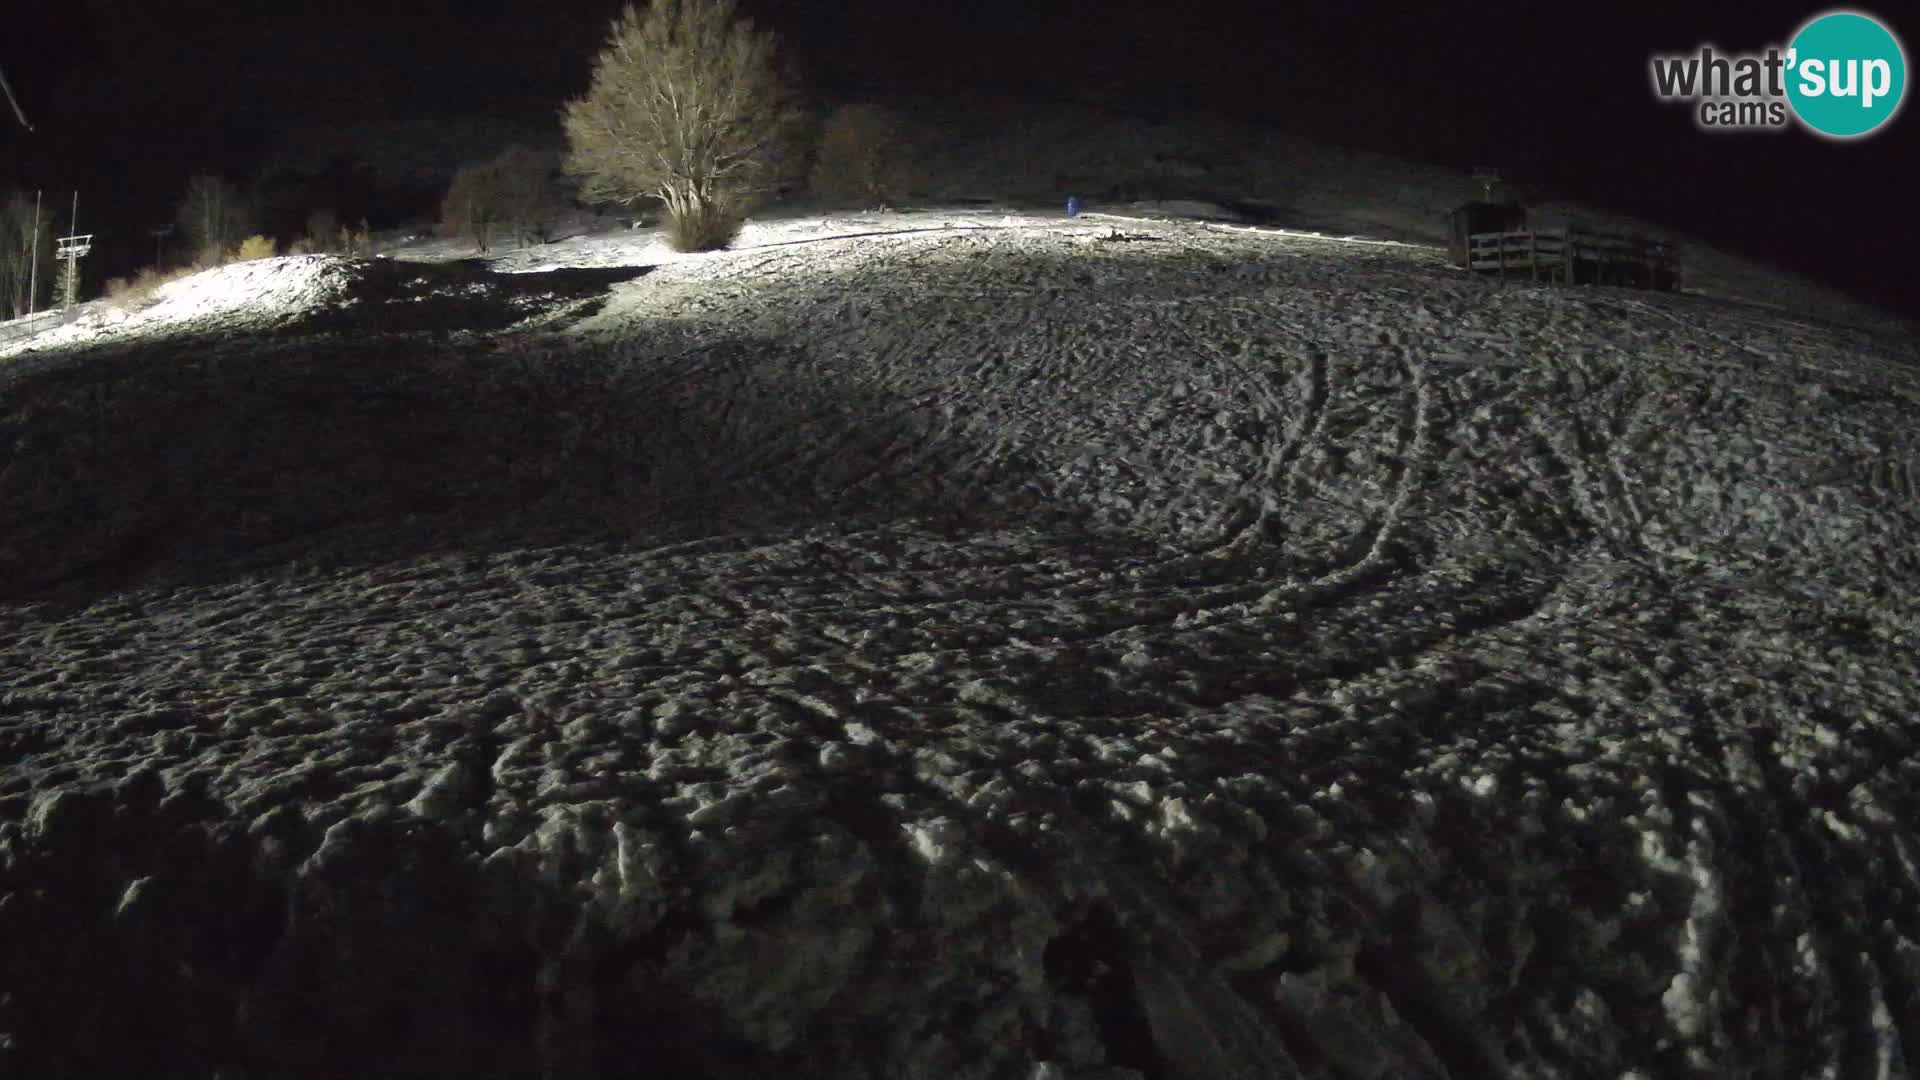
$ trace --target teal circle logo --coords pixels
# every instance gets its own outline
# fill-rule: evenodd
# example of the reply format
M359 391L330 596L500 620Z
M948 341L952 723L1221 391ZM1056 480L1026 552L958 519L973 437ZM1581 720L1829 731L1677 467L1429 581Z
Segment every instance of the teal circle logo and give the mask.
M1905 90L1905 58L1901 45L1890 29L1874 18L1857 12L1841 11L1818 16L1802 27L1789 46L1787 98L1799 119L1813 131L1834 138L1852 138L1868 134L1886 124L1900 108Z

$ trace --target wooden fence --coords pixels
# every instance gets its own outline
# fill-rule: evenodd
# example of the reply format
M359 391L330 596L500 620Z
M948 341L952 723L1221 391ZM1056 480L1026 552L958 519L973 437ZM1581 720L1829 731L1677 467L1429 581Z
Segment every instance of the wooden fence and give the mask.
M1680 287L1680 265L1671 245L1661 241L1575 229L1552 229L1507 232L1475 233L1468 238L1467 267L1475 273L1496 275L1503 280L1521 276L1533 281L1566 284L1600 284L1675 291Z

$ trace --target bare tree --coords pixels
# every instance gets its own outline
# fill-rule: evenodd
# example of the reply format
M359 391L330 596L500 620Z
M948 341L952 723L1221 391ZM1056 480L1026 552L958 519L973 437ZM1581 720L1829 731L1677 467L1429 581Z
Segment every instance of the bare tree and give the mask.
M513 230L523 245L535 239L544 244L550 240L566 203L553 179L554 163L551 155L520 144L512 144L492 162L499 194L502 224Z
M337 215L331 207L319 207L307 215L305 236L309 250L320 253L330 252L336 248L339 223Z
M187 237L196 262L207 265L223 263L242 239L254 231L255 215L252 203L233 185L220 177L208 174L198 174L191 177L177 210L177 221Z
M734 0L654 0L643 12L629 4L613 23L609 40L597 59L587 94L566 104L561 117L570 144L565 168L580 180L583 198L629 204L654 196L666 204L676 245L689 250L722 247L735 235L753 201L776 188L803 119L794 79L777 54L774 38L738 15Z
M503 210L503 194L499 170L493 161L468 164L460 168L455 174L441 207L441 228L450 237L468 236L473 240L478 251L484 254L490 250L493 229L501 219Z
M34 199L28 193L16 189L7 193L0 203L0 312L7 317L21 317L47 296L54 279L53 268L55 214L51 207L44 207L36 216ZM28 292L36 286L38 295L30 297Z
M906 126L898 114L883 106L871 104L853 104L840 107L827 117L817 148L810 185L814 194L831 201L871 208L884 207L902 198L911 179L911 155Z

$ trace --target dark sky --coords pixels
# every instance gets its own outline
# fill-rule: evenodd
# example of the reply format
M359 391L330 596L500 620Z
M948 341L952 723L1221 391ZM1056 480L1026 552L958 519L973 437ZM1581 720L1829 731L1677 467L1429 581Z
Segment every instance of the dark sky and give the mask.
M1531 3L1485 0L1448 5L1353 0L1254 4L980 2L967 5L863 0L744 0L745 9L787 41L813 88L823 93L907 94L956 101L987 94L1098 101L1163 117L1215 113L1464 168L1481 163L1828 279L1866 297L1920 316L1920 275L1905 270L1920 239L1910 164L1920 143L1920 113L1910 109L1878 136L1842 145L1794 131L1714 137L1697 132L1681 110L1652 100L1645 69L1649 53L1687 51L1706 41L1737 50L1780 41L1822 6L1753 2ZM132 233L163 211L191 167L256 168L275 131L405 117L431 122L491 117L550 126L558 103L579 90L619 0L390 0L383 3L203 0L8 0L0 59L41 131L29 139L9 125L0 137L0 183L82 188L82 227Z

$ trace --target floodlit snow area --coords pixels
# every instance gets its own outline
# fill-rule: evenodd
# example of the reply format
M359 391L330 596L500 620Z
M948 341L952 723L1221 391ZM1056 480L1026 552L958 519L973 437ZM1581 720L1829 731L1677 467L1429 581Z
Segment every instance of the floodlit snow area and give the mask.
M996 1080L1781 1077L1909 1077L1920 1052L1920 497L1920 354L1913 341L1712 297L1484 283L1424 246L1356 243L1181 220L1085 219L968 209L756 223L728 253L674 256L648 231L581 237L476 263L430 246L398 260L276 259L182 280L138 316L94 316L0 355L0 1066L13 1075L992 1078Z

